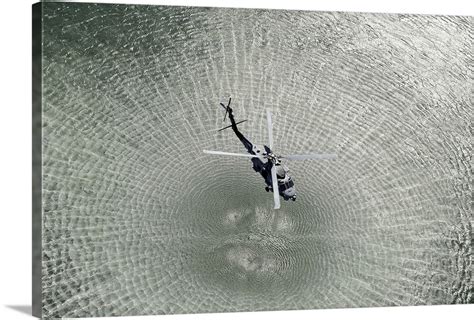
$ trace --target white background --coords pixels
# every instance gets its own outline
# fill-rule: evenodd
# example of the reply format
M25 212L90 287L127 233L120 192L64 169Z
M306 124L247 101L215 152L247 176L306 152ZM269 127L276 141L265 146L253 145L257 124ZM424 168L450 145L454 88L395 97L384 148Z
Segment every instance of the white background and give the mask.
M2 2L0 22L1 41L0 76L1 81L0 130L1 145L0 164L0 290L0 319L28 319L31 308L31 10L32 0L11 0ZM468 15L472 16L474 11L474 1L450 0L439 1L393 0L333 0L324 2L304 0L188 0L162 1L158 0L98 1L101 2L220 6L237 7L296 9L375 12ZM193 315L137 317L126 317L122 319L251 319L341 319L425 319L474 318L474 305L459 305L455 306L409 307L325 310Z

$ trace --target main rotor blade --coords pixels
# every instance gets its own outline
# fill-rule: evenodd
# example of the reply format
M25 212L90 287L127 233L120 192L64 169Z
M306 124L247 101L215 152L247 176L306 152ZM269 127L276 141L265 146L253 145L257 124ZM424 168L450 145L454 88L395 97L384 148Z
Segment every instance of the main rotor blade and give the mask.
M307 154L305 155L295 155L281 156L281 158L289 160L320 160L333 159L337 158L337 154Z
M232 153L219 151L203 150L204 153L209 154L219 155L236 156L252 158L259 158L259 156L255 155L248 154Z
M272 149L273 149L273 140L272 123L272 118L270 109L267 109L267 124L268 128L269 142L269 148Z
M277 175L276 171L276 167L274 164L271 169L272 183L273 192L274 200L274 205L275 203L274 209L279 209L280 207L280 197L278 183Z
M232 127L232 125L228 125L230 126L227 126L216 131L219 132L228 128ZM243 121L236 122L236 126L237 125L246 121L247 121L247 119L245 120L241 120Z

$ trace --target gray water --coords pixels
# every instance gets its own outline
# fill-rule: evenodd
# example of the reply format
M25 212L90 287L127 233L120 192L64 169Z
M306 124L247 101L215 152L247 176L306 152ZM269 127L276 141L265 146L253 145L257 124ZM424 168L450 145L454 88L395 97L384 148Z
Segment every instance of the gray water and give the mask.
M474 298L472 278L472 30L473 17L461 17L134 6L46 3L43 11L43 309L45 318L177 313L472 303ZM272 195L265 192L263 179L252 170L250 160L204 155L202 149L245 152L232 131L215 132L226 124L219 103L231 98L237 120L249 119L240 129L253 143L267 143L265 109L271 109L274 117L275 151L279 154L316 152L338 154L338 160L287 162L298 192L297 202L283 202L281 210L274 211Z

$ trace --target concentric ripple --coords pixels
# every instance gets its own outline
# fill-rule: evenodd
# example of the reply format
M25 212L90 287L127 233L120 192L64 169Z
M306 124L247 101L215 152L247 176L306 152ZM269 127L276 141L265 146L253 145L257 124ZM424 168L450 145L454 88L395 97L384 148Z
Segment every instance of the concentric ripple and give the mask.
M472 268L472 41L473 19L469 17L424 16L173 7L48 3L44 4L43 107L43 309L45 318L258 310L464 303L473 303ZM237 120L249 119L240 128L253 143L267 142L265 108L273 110L275 150L281 154L311 152L338 153L338 160L287 163L299 194L297 202L283 202L281 211L272 210L272 196L264 190L264 182L252 169L249 159L218 157L202 154L203 148L241 153L245 151L231 131L215 132L225 125L219 103L231 96Z

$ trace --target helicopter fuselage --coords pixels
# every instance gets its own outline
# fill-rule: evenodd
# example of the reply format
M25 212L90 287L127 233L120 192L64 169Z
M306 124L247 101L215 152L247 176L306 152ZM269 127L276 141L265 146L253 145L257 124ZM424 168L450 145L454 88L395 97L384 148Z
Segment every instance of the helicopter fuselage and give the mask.
M234 132L247 150L248 154L249 153L260 157L255 158L251 158L253 166L252 166L255 171L261 174L265 181L266 185L265 190L274 192L272 185L272 180L271 171L273 165L277 168L278 188L279 194L286 200L296 200L296 191L293 180L288 174L288 169L284 166L282 166L280 162L267 145L261 146L252 144L239 130L233 116L232 109L228 107L229 118L232 124L231 126Z

